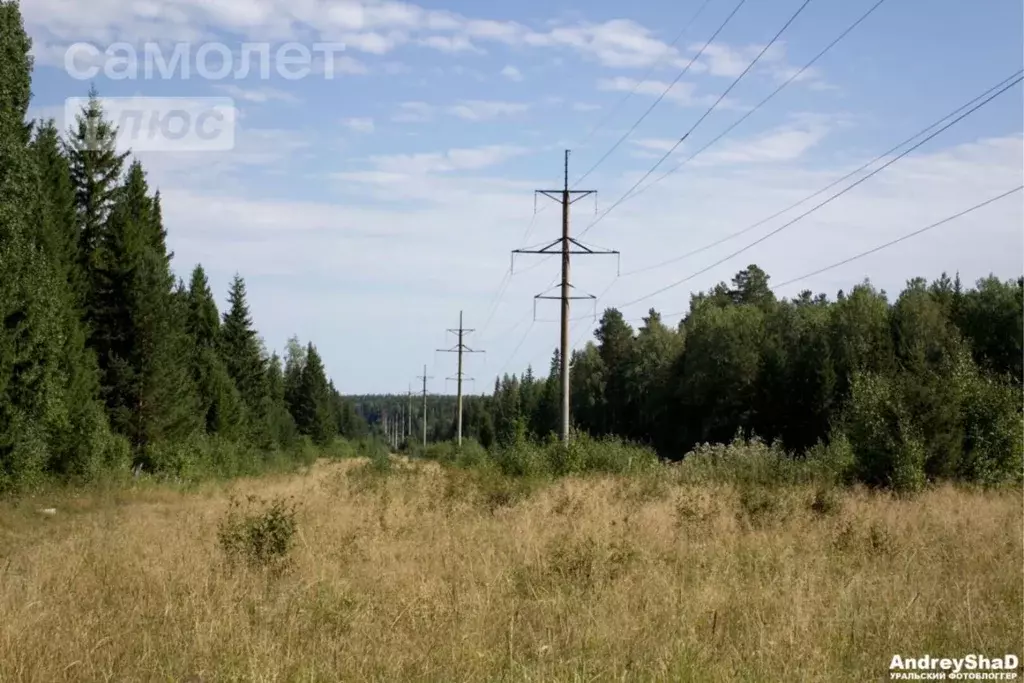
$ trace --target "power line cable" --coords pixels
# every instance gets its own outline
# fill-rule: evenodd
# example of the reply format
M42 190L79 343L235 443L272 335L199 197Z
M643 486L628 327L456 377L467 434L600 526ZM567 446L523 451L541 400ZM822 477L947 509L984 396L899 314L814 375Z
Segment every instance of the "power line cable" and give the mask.
M728 24L747 0L741 0L737 5L700 49L640 117L612 146L602 157L573 184L574 187L588 177L618 149L664 99L675 86L689 71L692 66L702 55L718 35ZM643 81L639 81L626 99L633 94L646 80L646 76ZM705 2L687 25L695 20L708 2ZM681 39L682 33L676 40Z
M771 48L786 29L790 26L809 4L811 0L805 0L796 11L739 75L717 99L677 142L618 200L585 229L580 233L579 238L584 235L627 199L634 190L638 187L659 168L692 133L718 106L760 60L767 51Z
M1024 71L1020 71L949 113L848 173L811 194L765 218L743 229L725 236L715 241L676 257L654 264L623 273L621 277L627 277L673 264L699 254L749 232L802 205L870 167L933 129L1007 83Z
M647 185L633 192L629 199L632 199L679 170L700 154L723 138L755 112L765 105L790 84L799 78L821 58L873 13L885 0L879 0L873 5L802 67L791 75L773 91L736 121L714 138L677 165Z
M624 105L653 74L665 57L672 53L673 49L683 37L693 23L701 14L711 0L704 0L703 4L678 33L671 43L667 45L661 56L652 64L642 78L637 81L629 92L615 104L599 122L587 134L575 147L581 147L592 138L594 134L604 126L613 116L616 111ZM573 185L573 188L584 178L580 177Z
M639 303L678 286L726 262L783 231L863 183L922 146L946 130L1006 92L1015 85L1022 81L1020 76L957 117L887 162L816 205L807 211L747 245L716 261L710 265L682 279L617 307L625 308Z
M842 266L890 247L955 220L1024 189L1024 184L1015 188L988 199L958 213L880 245L830 265L770 287L773 290L778 289Z

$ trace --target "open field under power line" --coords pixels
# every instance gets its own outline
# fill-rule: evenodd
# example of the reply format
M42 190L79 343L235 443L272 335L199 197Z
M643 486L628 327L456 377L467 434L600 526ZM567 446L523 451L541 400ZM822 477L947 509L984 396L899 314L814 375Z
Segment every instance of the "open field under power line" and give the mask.
M153 484L11 501L0 506L0 681L186 680L321 681L657 680L858 681L886 679L892 656L1018 653L1021 645L1022 516L1020 488L986 492L944 485L907 500L851 488L824 496L811 487L762 487L688 483L673 466L631 476L595 476L534 483L416 461L382 469L354 461L318 464L305 475L236 481L181 491ZM232 496L291 497L298 506L287 566L274 572L228 565L220 535Z

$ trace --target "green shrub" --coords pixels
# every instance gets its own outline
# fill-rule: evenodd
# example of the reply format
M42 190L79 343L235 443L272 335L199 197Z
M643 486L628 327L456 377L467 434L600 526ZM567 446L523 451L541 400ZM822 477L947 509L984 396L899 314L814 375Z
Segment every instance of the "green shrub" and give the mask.
M964 443L958 474L964 480L985 485L993 485L1005 482L1020 481L1024 472L1024 440L1020 437L1024 431L1024 421L1021 414L1021 395L1019 390L1006 383L974 373L969 380L963 405Z
M551 446L542 448L529 441L522 441L508 446L498 446L493 455L494 462L500 472L507 476L529 478L545 476L551 472L550 460L547 454Z
M738 435L731 444L702 444L685 456L677 468L678 477L682 482L696 484L719 482L736 484L740 486L757 486L770 487L831 481L834 477L833 470L841 467L838 463L829 461L840 457L838 448L833 451L821 444L805 458L795 458L786 453L779 444L768 445L758 438L745 439Z
M221 521L218 530L218 540L230 566L243 564L255 569L266 569L278 572L286 568L297 529L296 516L296 506L283 499L265 501L255 496L248 496L245 507L235 498L230 499L228 515Z
M576 433L566 448L558 444L549 445L549 451L556 459L557 466L551 468L557 473L598 473L621 474L642 472L654 468L658 463L657 455L650 449L627 442L617 437L605 437L597 440L585 433Z
M909 493L919 490L924 485L924 469L925 451L914 429L894 382L884 376L859 374L854 376L845 422L847 432L855 460L858 478L869 486L886 487L902 493Z

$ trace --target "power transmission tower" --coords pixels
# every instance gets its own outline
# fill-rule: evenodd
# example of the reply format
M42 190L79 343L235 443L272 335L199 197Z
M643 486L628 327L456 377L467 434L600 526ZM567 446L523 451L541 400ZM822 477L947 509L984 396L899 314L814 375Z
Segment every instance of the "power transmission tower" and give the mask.
M457 376L454 378L457 382L458 387L457 392L457 444L461 448L462 440L463 404L463 394L462 385L464 377L463 368L463 353L484 353L484 351L474 350L464 344L465 335L475 330L463 328L463 314L460 310L460 319L459 328L455 329L450 329L447 331L457 335L458 341L456 347L449 349L438 349L437 352L454 353L458 353L458 369Z
M427 381L434 378L427 376L427 366L424 365L423 375L417 378L421 379L423 384L422 393L422 407L423 413L422 438L424 449L427 444Z
M568 443L570 430L570 357L571 353L569 336L570 302L574 299L597 300L593 295L572 296L570 290L575 289L570 280L571 255L619 255L619 251L596 249L587 246L570 236L570 208L576 201L597 193L592 190L570 190L568 181L570 150L565 150L564 185L562 190L537 190L534 194L540 194L562 204L562 237L539 249L521 249L512 251L513 267L515 254L532 254L549 255L561 253L562 261L560 296L547 296L546 292L535 296L535 302L539 299L556 299L561 301L561 340L560 344L561 404L561 424L560 435L562 443Z

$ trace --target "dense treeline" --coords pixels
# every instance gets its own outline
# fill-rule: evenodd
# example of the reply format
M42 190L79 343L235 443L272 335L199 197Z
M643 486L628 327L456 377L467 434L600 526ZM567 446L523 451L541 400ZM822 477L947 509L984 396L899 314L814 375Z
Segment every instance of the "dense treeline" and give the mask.
M850 472L868 484L914 489L927 480L946 478L990 483L1020 477L1022 468L1022 342L1024 338L1024 278L1005 282L990 276L969 290L944 275L933 283L913 278L894 302L866 282L832 299L806 291L792 300L779 300L771 291L767 274L752 264L731 281L692 296L689 314L675 327L667 326L653 309L635 331L616 309L606 310L595 332L596 341L573 353L571 368L574 427L597 436L612 435L651 445L666 457L678 458L700 444L755 437L781 445L796 458L822 448L835 450L850 461ZM489 406L498 443L548 436L557 427L559 386L557 352L547 378L536 379L532 372L499 379Z
M149 186L142 164L115 149L116 129L105 119L95 92L69 131L59 132L52 121L26 121L31 94L30 44L16 2L0 0L0 273L0 489L22 486L50 475L88 478L109 470L127 471L132 463L149 470L181 473L199 469L231 475L316 454L308 444L329 445L338 434L360 434L366 427L328 379L315 345L289 341L285 359L267 352L253 325L241 276L231 283L228 308L221 316L202 267L196 266L187 285L174 278L162 218L160 194Z

